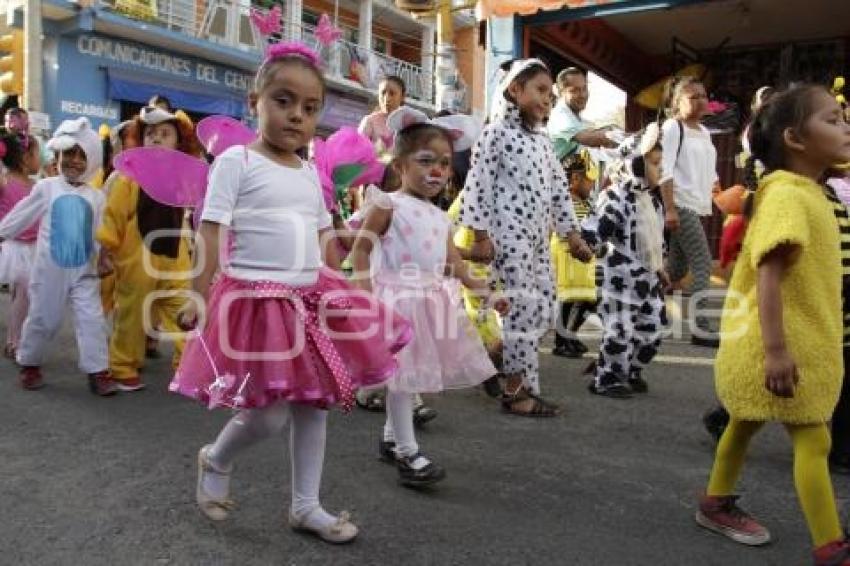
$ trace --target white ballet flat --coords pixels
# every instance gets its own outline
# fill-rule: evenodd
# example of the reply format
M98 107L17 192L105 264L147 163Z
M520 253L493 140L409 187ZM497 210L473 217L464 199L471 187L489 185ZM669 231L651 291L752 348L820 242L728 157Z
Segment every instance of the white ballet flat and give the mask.
M205 492L203 488L203 480L205 474L213 474L221 476L229 476L230 474L216 469L209 461L207 453L211 445L205 445L199 450L198 457L198 475L196 493L196 500L199 508L208 518L214 521L223 521L227 519L230 512L235 506L235 502L228 498L222 500L214 498Z
M295 531L313 534L326 542L334 544L342 544L350 542L356 538L359 532L357 527L350 520L350 514L345 511L340 513L335 522L325 528L315 528L307 525L305 520L309 517L310 513L300 520L290 513L289 518L290 527Z

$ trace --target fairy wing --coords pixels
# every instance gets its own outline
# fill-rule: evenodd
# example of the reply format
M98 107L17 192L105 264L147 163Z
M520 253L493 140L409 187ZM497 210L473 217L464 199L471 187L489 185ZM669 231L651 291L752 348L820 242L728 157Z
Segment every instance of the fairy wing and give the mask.
M209 167L205 161L175 150L158 147L139 147L125 150L115 157L113 164L116 170L136 182L152 199L167 206L188 207L197 207L203 200L206 190Z
M202 119L197 125L196 135L207 152L216 157L233 145L247 145L256 140L257 134L243 123L228 116L216 115Z

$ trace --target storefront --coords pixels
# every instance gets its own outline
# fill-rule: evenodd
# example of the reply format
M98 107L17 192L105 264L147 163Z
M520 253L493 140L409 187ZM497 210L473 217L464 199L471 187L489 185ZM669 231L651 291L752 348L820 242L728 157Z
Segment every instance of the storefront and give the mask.
M481 4L496 16L514 15L510 23L513 55L545 59L556 72L570 64L590 70L626 91L629 102L626 109L628 129L636 129L659 116L660 88L652 89L673 74L690 67L707 84L710 97L734 109L725 122L710 124L718 154L718 173L725 188L741 179L735 165L739 134L748 119L750 98L761 85L782 87L798 81L832 84L833 78L850 74L850 34L846 25L850 18L850 3L827 0L787 0L780 11L775 0L730 1L726 0L569 0L534 3L523 0L482 0ZM717 244L722 220L718 213L707 225L711 239Z
M176 108L184 109L195 119L215 113L249 120L247 98L254 76L244 70L180 53L171 52L149 45L96 33L82 33L77 35L47 37L44 47L45 107L53 125L67 118L86 116L97 126L103 122L112 126L132 116L155 94L167 96ZM318 133L326 135L345 125L356 125L370 110L368 99L344 92L329 89Z

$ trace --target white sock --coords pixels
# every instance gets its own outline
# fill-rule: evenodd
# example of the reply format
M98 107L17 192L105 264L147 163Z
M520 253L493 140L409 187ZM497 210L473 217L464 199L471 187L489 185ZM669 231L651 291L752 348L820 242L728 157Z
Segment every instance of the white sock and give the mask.
M396 453L402 457L408 457L417 453L419 449L415 436L413 424L413 407L414 399L411 393L388 391L387 396L387 415L394 434L396 445Z
M320 530L325 529L337 521L337 517L327 513L321 506L317 506L311 509L303 510L299 513L293 513L302 526L311 529Z
M229 496L230 469L220 467L213 462L209 455L211 450L207 448L207 462L218 472L225 472L223 473L217 473L208 471L204 471L202 475L202 490L210 497L217 500L226 500Z
M418 455L410 464L414 470L419 470L425 467L432 462L429 459L422 455Z
M319 500L326 436L327 411L303 404L291 404L291 425L290 452L292 471L292 497L291 512L297 519L306 521L307 525L313 528L322 528L334 522L336 518L324 511L321 507Z

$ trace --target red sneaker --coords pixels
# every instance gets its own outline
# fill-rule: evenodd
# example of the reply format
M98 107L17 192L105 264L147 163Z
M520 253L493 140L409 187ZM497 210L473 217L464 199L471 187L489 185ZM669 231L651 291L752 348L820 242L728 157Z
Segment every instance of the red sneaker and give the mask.
M769 531L743 510L736 503L739 496L722 496L716 497L704 496L700 498L699 508L696 514L696 522L703 527L728 537L733 540L742 544L756 546L767 544L771 539Z
M42 375L38 366L23 366L19 374L19 381L22 387L27 390L36 390L42 388L44 385Z
M814 550L814 562L815 566L850 566L850 544L847 540L833 541Z
M118 391L118 387L110 372L106 370L100 372L89 374L89 386L92 393L101 396L110 396L116 394Z
M139 391L145 388L145 384L138 375L122 379L113 378L115 384L120 391L127 392Z

